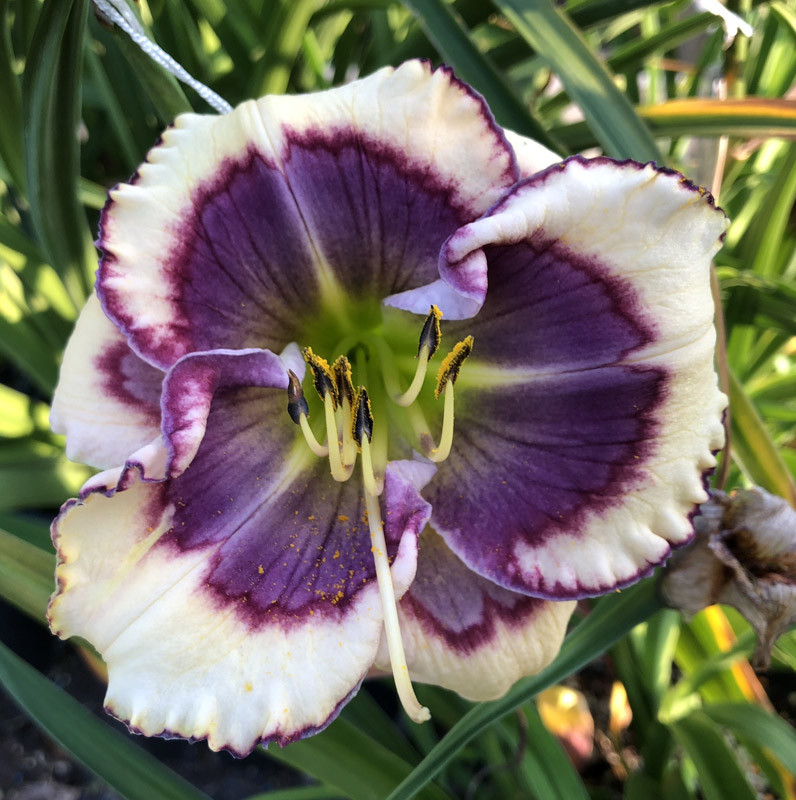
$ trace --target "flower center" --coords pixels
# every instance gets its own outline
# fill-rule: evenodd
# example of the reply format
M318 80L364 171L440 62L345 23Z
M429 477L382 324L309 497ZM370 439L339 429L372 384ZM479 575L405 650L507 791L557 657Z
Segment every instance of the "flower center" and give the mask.
M444 359L439 369L433 394L438 399L443 398L442 427L438 445L434 444L425 416L418 401L425 385L429 362L437 350L441 340L441 312L433 304L423 325L418 344L414 377L406 389L401 389L401 379L391 347L383 337L376 335L350 336L342 341L339 349L344 350L331 365L307 346L303 351L315 390L323 406L325 441L321 444L309 421L310 407L296 373L289 372L288 412L293 422L299 425L309 448L317 457L328 458L331 475L337 482L351 479L359 456L375 567L393 676L401 702L408 715L417 723L429 719L429 712L417 700L409 677L400 629L379 499L383 491L388 458L390 425L405 438L408 431L410 443L436 464L447 458L452 447L454 422L454 385L462 365L472 351L473 339L470 335L457 344ZM354 375L360 383L355 390ZM366 385L371 385L372 400Z

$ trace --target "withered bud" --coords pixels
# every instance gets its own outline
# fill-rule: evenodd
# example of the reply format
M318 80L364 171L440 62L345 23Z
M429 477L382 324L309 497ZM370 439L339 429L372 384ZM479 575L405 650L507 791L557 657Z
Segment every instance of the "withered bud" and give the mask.
M701 507L701 515L695 519L696 538L692 544L674 554L665 569L662 584L664 597L670 605L691 615L715 602L733 606L746 618L757 634L758 642L753 661L755 668L768 668L772 648L776 639L796 621L796 512L786 501L759 488L728 494L717 491Z

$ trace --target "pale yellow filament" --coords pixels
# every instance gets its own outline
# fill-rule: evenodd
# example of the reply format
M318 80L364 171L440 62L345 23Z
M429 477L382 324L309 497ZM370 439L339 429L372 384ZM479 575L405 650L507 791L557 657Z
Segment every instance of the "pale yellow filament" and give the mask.
M404 710L413 721L420 723L430 719L429 709L419 704L410 679L401 635L394 590L388 557L378 497L367 489L367 476L365 470L365 439L363 439L363 475L366 485L365 495L367 512L372 544L372 549L384 619L385 632L395 685Z
M329 452L328 446L320 444L314 434L308 422L307 415L302 413L299 419L299 425L307 443L313 453L319 457L326 457Z
M429 347L425 344L421 349L418 358L417 368L412 382L409 388L403 393L392 398L397 405L404 407L410 406L417 398L423 386L426 375L429 358Z
M335 411L332 396L326 392L324 399L324 406L327 431L327 439L330 468L332 476L336 481L343 482L347 481L350 477L352 473L352 467L345 467L342 462Z
M443 422L441 436L438 447L428 454L428 458L433 462L438 463L444 461L449 455L452 447L454 428L454 384L450 380L445 386L443 391L444 397Z

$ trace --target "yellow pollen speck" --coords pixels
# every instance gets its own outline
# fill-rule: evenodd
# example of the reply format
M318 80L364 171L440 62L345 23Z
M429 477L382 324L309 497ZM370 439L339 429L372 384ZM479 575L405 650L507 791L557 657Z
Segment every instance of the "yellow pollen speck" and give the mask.
M315 519L315 515L310 515L306 518L310 521L314 521Z
M149 526L148 529L149 532L153 532L154 530L155 529L151 526Z
M251 683L247 681L245 684L245 691L247 692L251 692L253 689L253 687Z
M333 556L333 559L337 559L340 558L340 551L338 550L336 550Z
M349 517L345 515L338 515L338 520L342 522L346 522L349 521Z
M258 568L258 572L260 575L264 574L264 569L262 565L259 565Z

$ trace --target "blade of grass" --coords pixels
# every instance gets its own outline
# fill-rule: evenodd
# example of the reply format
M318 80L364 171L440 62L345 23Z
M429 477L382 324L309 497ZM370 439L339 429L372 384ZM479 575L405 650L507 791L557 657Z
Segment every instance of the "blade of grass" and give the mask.
M730 404L732 411L732 432L733 452L753 481L769 491L779 495L787 500L792 506L796 506L796 486L790 473L756 408L734 373L730 371Z
M585 621L578 625L565 641L558 656L547 668L537 675L520 681L500 700L479 704L466 714L414 770L389 796L386 800L408 800L439 773L459 752L462 748L488 726L529 700L537 693L576 671L609 648L637 624L643 621L662 607L656 595L653 581L648 580L620 593L603 598Z
M78 200L79 146L77 134L81 105L81 70L83 58L83 41L89 2L85 0L46 0L38 20L23 79L23 110L26 135L25 143L28 195L32 219L49 261L61 275L73 301L80 305L88 293L93 269L93 246L84 211Z
M630 157L643 162L654 160L662 161L661 155L648 129L636 113L627 97L617 88L611 75L574 25L550 0L494 0L494 4L509 20L528 44L548 62L552 70L558 75L571 99L581 108L588 124L606 153L616 157Z
M9 9L9 0L0 0L0 98L2 98L3 111L0 115L0 159L14 182L16 189L24 195L26 190L26 185L23 150L23 136L21 94L18 78L13 69L13 52L8 21Z
M750 785L737 759L717 727L704 713L698 711L671 724L674 734L697 768L698 779L702 788L705 800L757 800L757 795Z
M323 734L282 748L271 747L267 752L268 756L293 767L322 781L353 800L382 800L393 787L410 773L412 767L406 761L362 732L344 719L338 718ZM424 785L417 797L427 800L450 800L447 794L435 785Z
M483 95L500 124L555 149L555 142L530 113L513 89L484 55L480 52L470 36L462 20L444 0L407 0L407 4L445 61L456 70L458 76L470 84Z
M728 135L746 138L761 137L775 137L796 138L796 102L790 100L753 97L721 100L713 98L686 98L671 100L656 106L641 107L636 110L654 135L662 137L697 136L714 137ZM591 131L585 122L552 129L551 133L573 151L586 149L600 143L596 133Z
M88 710L0 643L0 682L15 700L37 723L43 730L89 769L128 800L151 800L155 798L167 798L171 800L209 800L208 797L121 734L93 716Z

